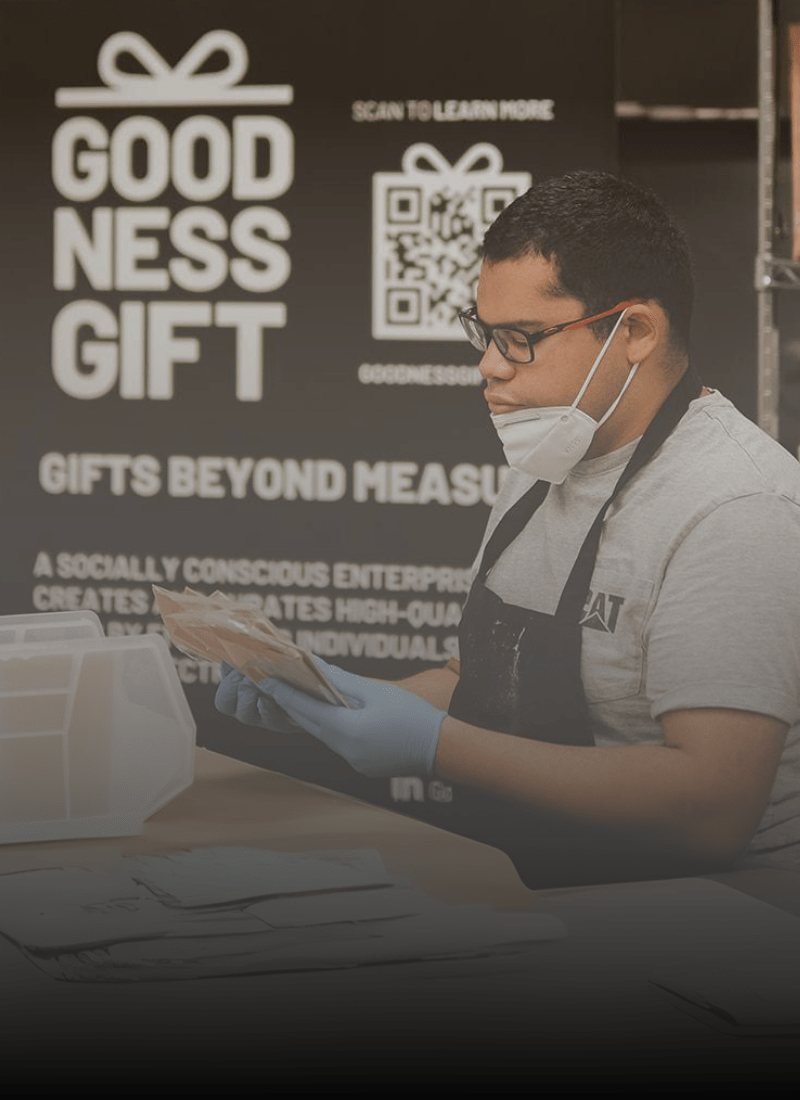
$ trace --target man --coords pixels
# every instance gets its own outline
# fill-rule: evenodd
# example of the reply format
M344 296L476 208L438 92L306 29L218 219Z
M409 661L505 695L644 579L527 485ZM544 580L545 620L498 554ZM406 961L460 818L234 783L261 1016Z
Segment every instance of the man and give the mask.
M689 366L687 346L692 294L690 264L684 237L654 195L605 173L581 172L539 183L505 210L486 234L476 307L461 317L469 337L480 350L487 403L511 467L490 520L461 627L461 663L423 673L393 686L324 666L333 683L357 704L352 710L320 703L275 680L256 685L230 672L218 690L218 708L255 724L307 729L366 775L430 775L452 784L463 815L452 827L508 850L527 882L541 885L543 849L576 864L565 880L596 878L630 877L729 865L745 852L778 863L800 859L800 469L794 459L697 379Z

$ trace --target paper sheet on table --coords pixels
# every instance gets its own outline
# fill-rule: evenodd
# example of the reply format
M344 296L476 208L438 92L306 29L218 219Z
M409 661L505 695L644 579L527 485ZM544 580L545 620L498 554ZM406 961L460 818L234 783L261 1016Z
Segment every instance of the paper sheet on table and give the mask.
M319 897L291 897L268 899L248 907L248 913L258 917L274 928L318 926L343 922L353 922L413 916L425 911L441 908L441 903L425 897L413 889L404 889L399 883L394 889L352 890L329 894L321 906Z
M388 886L391 880L378 853L371 850L341 850L306 853L282 853L253 848L217 847L154 857L136 857L130 860L135 878L147 886L167 905L187 908L216 906L279 895Z
M473 957L520 951L537 940L559 938L566 933L560 921L540 914L501 914L483 906L450 906L439 903L387 874L379 855L370 849L306 853L281 853L242 848L211 848L155 857L126 857L105 869L59 868L0 875L0 931L16 942L39 968L59 979L78 981L162 981L235 974L348 967L386 962Z
M188 588L177 594L153 584L154 597L172 643L180 650L195 659L226 662L256 683L266 678L278 678L323 701L338 705L350 706L343 695L328 681L309 653L281 634L269 620L252 609L240 606L218 591L207 597Z
M274 930L262 936L244 935L226 943L212 939L178 939L112 944L107 949L58 961L67 976L80 981L114 980L118 981L169 980L239 974L331 969L404 962L421 962L477 958L523 952L535 942L563 938L566 929L558 919L542 914L498 914L484 906L451 906L434 904L431 911L399 918L335 923Z
M760 958L751 957L745 962L734 960L727 969L705 968L659 975L651 978L651 983L677 1007L717 1030L736 1035L800 1035L800 990L796 968L778 969L774 954Z
M365 893L394 885L377 852L370 850L339 850L317 853L283 853L240 847L215 847L152 857L126 857L107 869L59 868L12 873L0 876L0 930L26 948L46 950L110 942L135 936L169 935L194 929L196 934L221 933L226 912L231 921L242 923L232 912L245 912L254 900L311 894L318 900L329 891L358 891ZM262 931L265 922L254 909L246 916L254 931ZM187 909L202 910L195 915L180 912Z
M54 869L0 877L0 931L28 951L50 953L79 950L131 939L156 938L181 934L222 935L264 931L258 917L244 917L238 910L195 914L189 928L185 913L166 906L128 874L110 875L79 869Z

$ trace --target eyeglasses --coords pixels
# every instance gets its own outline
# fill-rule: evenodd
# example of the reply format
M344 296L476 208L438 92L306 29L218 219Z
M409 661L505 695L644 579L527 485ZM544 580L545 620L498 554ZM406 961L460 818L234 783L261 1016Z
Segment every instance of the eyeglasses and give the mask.
M580 327L619 313L635 303L629 301L625 301L608 310L534 332L529 332L523 329L506 325L492 326L486 324L478 318L476 306L460 312L458 316L465 333L470 342L477 350L485 352L492 340L503 357L509 362L522 364L534 361L534 346L544 339L560 332Z

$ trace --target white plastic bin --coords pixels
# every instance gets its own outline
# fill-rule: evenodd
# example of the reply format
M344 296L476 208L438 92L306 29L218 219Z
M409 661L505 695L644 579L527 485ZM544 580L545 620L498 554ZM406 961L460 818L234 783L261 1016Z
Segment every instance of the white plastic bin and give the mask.
M140 833L146 818L192 783L196 728L165 641L158 634L109 639L100 635L64 638L64 632L90 633L96 628L86 613L74 613L86 621L58 619L56 615L0 617L0 793L0 843L98 836L134 835ZM12 629L30 637L33 631L40 641L7 640Z
M104 637L104 633L100 619L96 613L87 610L0 616L0 645L7 644Z

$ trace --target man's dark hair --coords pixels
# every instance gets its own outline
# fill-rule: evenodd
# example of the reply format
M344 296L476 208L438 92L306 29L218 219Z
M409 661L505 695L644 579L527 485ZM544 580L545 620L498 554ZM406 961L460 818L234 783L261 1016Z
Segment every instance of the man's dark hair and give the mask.
M561 280L552 293L573 296L585 303L587 313L600 312L630 298L657 300L669 318L673 344L684 350L688 349L693 293L691 262L685 235L655 193L606 172L579 171L541 181L509 205L486 232L482 255L489 264L533 254L553 262ZM591 327L607 334L616 317Z

